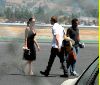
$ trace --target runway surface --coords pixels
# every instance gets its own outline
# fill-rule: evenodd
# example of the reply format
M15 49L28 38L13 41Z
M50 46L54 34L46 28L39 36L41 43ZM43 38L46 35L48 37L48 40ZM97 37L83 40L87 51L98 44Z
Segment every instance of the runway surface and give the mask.
M15 41L10 41L12 42L0 42L0 85L60 85L64 80L69 79L67 78L61 78L60 75L63 74L62 69L60 69L60 64L59 59L57 56L53 64L52 68L50 72L50 75L47 77L45 77L42 75L40 73L41 70L44 71L47 65L50 53L51 44L49 43L39 43L41 48L42 49L38 52L37 50L37 57L36 62L32 65L34 70L34 74L36 74L32 76L24 75L24 74L22 66L24 65L25 61L23 60L22 59L23 50L22 49L23 43ZM92 61L93 60L98 56L98 44L88 43L84 49L80 49L79 57L77 58L77 62L76 69L77 73L81 74L84 70ZM75 78L71 76L69 78Z

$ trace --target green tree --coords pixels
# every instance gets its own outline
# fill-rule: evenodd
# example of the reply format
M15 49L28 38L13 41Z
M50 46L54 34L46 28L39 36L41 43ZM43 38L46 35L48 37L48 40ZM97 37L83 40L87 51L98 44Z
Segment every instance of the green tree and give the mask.
M1 9L0 13L0 17L4 17L4 8L0 6L0 11Z
M44 10L42 7L38 7L40 8L37 8L36 12L34 14L37 20L39 21L43 21L44 23L44 20L45 16L43 15L45 15Z
M78 14L76 13L72 13L71 18L71 19L76 18L78 18Z
M98 17L98 9L92 9L90 12L90 14L94 17Z
M5 16L7 19L11 19L13 15L12 9L10 8L6 8L4 11Z
M31 17L33 16L31 15L33 15L31 11L30 11L26 8L19 8L21 9L17 8L6 8L4 12L5 13L5 17L8 19L17 20L25 20Z

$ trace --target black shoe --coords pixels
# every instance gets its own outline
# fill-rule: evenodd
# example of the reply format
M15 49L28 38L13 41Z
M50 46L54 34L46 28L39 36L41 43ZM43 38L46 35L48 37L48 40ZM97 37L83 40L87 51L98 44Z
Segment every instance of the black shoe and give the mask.
M49 74L45 72L41 71L40 72L41 74L47 77Z
M68 74L62 74L64 75L60 75L60 77L68 77Z

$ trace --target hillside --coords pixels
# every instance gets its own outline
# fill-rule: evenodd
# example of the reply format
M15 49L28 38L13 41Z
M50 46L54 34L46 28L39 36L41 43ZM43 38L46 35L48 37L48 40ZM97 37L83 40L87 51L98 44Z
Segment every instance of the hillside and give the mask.
M59 9L65 11L69 10L67 11L73 11L75 9L80 9L78 10L84 9L85 11L87 7L89 10L94 9L98 9L98 0L27 0L29 1L25 0L0 0L0 3L5 3L5 5L8 5L6 3L9 3L13 5L14 4L20 4L22 7L24 5L28 7L28 8L32 7L32 9L39 8L37 7L41 7L45 8L43 9L48 8L46 11L48 10L49 11L48 9Z
M4 9L5 11L5 9L9 11L7 12L6 13L7 13L10 11L6 8L9 7L10 7L12 12L13 12L13 15L15 10L19 11L17 10L20 10L21 14L22 12L23 14L20 15L23 16L21 15L25 16L25 13L27 14L28 14L27 12L24 13L22 11L26 9L30 11L30 14L34 15L37 19L38 21L41 20L41 21L43 20L45 22L50 22L48 21L50 17L51 16L53 15L66 17L72 19L74 17L80 18L81 16L88 17L94 17L98 18L98 1L96 0L0 0L0 9L3 11L0 11L0 16L3 17L1 16L5 17L5 14ZM17 15L18 13L19 12L15 13ZM8 15L11 16L11 15L12 14ZM15 16L14 14L13 16ZM19 14L18 16L20 16ZM6 17L8 17L7 15Z
M98 9L98 0L0 0L0 4L3 5L5 5L5 7L10 4L10 7L12 5L13 7L15 3L15 7L16 6L20 4L20 6L25 6L30 9L34 11L35 10L40 7L44 9L45 12L48 12L50 10L58 10L58 9L63 12L69 12L69 13L73 11L76 11L77 9L77 12L82 12L89 11L93 9Z

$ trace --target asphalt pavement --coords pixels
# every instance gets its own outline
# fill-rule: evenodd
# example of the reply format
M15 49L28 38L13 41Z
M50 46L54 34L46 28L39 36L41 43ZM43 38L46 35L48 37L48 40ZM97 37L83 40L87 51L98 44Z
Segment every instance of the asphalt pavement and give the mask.
M51 43L39 43L40 45L41 50L38 52L37 50L37 55L36 62L34 62L32 66L33 66L34 74L33 76L24 75L23 68L23 66L25 62L22 58L23 52L22 48L23 44L23 43L15 41L5 42L1 41L3 42L0 42L0 85L59 85L65 80L71 78L76 78L72 76L67 77L69 78L64 78L60 77L61 73L62 75L63 73L62 69L60 69L60 62L58 57L57 56L53 64L52 68L50 72L50 75L48 77L44 77L44 76L40 74L40 71L44 71L47 65L50 53ZM92 61L93 60L98 56L98 44L96 43L87 43L85 48L84 49L80 49L79 57L77 59L76 69L77 73L81 74L84 70Z

